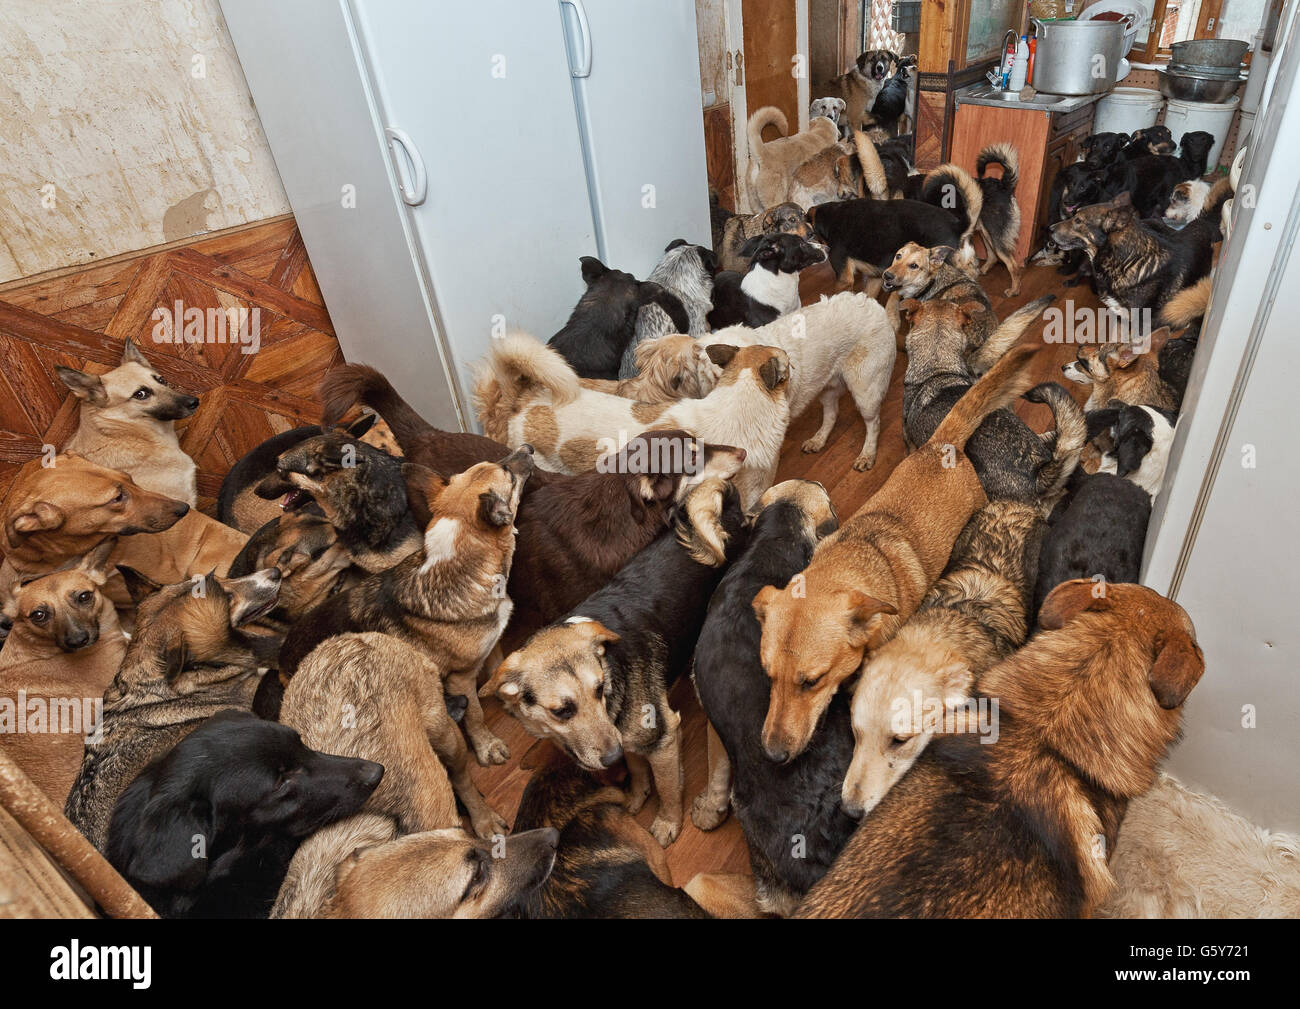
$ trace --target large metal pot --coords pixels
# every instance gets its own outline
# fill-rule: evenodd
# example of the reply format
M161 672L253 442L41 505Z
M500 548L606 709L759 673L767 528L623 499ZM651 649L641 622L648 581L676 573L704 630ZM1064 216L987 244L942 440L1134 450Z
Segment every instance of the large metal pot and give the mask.
M1115 84L1123 48L1125 25L1119 21L1043 21L1033 17L1037 38L1032 85L1037 91L1063 95L1083 95L1105 92Z

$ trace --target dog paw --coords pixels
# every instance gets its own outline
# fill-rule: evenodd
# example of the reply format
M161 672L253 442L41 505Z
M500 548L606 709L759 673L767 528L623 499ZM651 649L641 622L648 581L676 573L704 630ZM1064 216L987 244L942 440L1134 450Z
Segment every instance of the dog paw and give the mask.
M808 439L802 443L801 448L802 452L807 453L813 453L820 452L824 447L826 439L814 437Z
M494 735L489 735L484 738L473 743L477 761L482 766L500 765L506 763L511 753L506 743Z
M875 455L868 455L864 454L857 457L851 466L853 470L859 472L863 472L871 469L874 465L875 461Z
M672 844L678 836L682 826L681 822L671 822L661 817L657 817L653 822L650 828L651 833L660 846L665 848Z
M489 840L495 835L506 835L510 832L505 820L494 811L488 808L483 814L471 817L472 828L476 836L484 840Z
M729 810L729 802L725 802L720 806L711 800L708 793L704 792L697 796L692 805L691 814L691 820L696 827L703 831L710 831L715 829L723 823L727 817Z
M651 789L649 785L643 788L633 788L628 794L625 800L625 808L628 813L634 815L642 809L651 793Z

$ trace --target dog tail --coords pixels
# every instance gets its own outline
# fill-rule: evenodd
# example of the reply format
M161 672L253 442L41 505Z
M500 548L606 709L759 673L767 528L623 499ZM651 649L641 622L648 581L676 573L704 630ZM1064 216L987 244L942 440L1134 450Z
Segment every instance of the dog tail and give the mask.
M358 402L372 409L381 416L390 429L404 453L408 453L415 439L434 429L397 392L382 373L372 367L360 364L345 364L329 371L321 382L319 393L323 406L322 428L334 425Z
M762 130L769 125L775 126L782 136L788 136L788 121L784 113L776 106L764 106L753 113L749 118L747 125L747 134L750 160L761 167L764 144L762 137Z
M1194 284L1179 291L1171 297L1161 309L1160 322L1176 330L1183 329L1204 316L1208 308L1212 287L1211 276L1206 276Z
M922 183L921 200L953 213L961 223L963 244L969 242L982 210L983 198L982 190L966 170L949 162L929 172Z
M1222 239L1221 220L1222 209L1227 200L1233 196L1233 190L1229 179L1225 177L1218 180L1207 193L1202 209L1195 220L1210 233L1211 241L1218 241Z
M1054 442L1052 458L1038 471L1037 490L1043 515L1050 514L1076 467L1087 439L1088 427L1083 410L1065 388L1055 381L1037 385L1023 395L1027 400L1048 405L1053 412L1055 431L1042 435L1044 442Z
M559 353L524 332L514 332L495 342L486 359L478 368L473 394L476 413L488 436L506 443L509 420L540 391L549 392L553 405L564 405L576 399L581 390L578 376Z
M884 167L874 143L860 130L852 130L852 137L867 188L872 197L879 200L887 200L889 196L889 188Z
M976 376L981 375L986 372L1013 346L1018 342L1027 328L1055 298L1055 294L1047 294L1021 307L1005 319L970 359L968 363Z
M728 535L722 523L722 516L725 509L728 486L726 481L718 477L711 477L704 480L690 491L684 505L685 517L677 522L677 538L693 560L704 566L719 567L726 564Z
M983 182L986 168L991 164L999 164L1002 168L1002 177L996 182L1008 193L1014 193L1018 182L1018 153L1010 143L1000 143L986 146L980 152L976 160L977 176Z
M927 444L950 445L962 450L969 438L989 414L1012 404L1032 385L1031 366L1037 348L1026 345L1011 349L983 376L963 394L932 435Z

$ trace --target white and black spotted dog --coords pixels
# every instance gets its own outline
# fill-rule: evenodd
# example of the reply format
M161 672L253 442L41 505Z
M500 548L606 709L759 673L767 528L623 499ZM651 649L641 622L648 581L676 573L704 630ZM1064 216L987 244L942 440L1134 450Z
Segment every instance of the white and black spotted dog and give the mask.
M660 285L679 299L686 310L688 321L688 334L697 337L709 331L707 316L713 306L713 277L718 267L717 256L709 249L677 238L667 246L664 255L647 279ZM679 331L669 315L658 305L646 304L638 311L635 334L624 355L620 369L620 378L631 378L638 374L635 361L636 347L643 341Z

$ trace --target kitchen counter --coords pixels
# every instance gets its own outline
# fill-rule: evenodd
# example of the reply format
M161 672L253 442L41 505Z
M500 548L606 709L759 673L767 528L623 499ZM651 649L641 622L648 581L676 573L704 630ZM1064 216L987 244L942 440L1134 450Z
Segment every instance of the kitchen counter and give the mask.
M954 101L957 106L965 104L1010 109L1023 109L1057 113L1069 113L1094 103L1105 96L1106 92L1077 96L1061 96L1039 93L1033 100L1022 101L1016 92L1007 92L994 88L987 83L977 83L954 93Z

